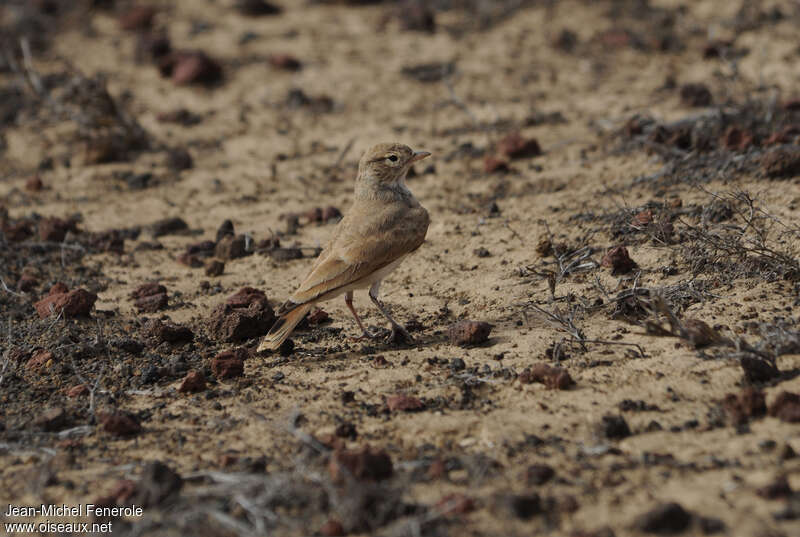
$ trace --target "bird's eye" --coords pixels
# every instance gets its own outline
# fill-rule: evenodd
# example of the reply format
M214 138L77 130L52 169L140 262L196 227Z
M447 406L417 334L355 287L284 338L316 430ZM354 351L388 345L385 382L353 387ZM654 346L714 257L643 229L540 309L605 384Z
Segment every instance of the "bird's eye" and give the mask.
M396 162L398 161L398 157L395 155L391 155L387 157L388 160L392 162Z

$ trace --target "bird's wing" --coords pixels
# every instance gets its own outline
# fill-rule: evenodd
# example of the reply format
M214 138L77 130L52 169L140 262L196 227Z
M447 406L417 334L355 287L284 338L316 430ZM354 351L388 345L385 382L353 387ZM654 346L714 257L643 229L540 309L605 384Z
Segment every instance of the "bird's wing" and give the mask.
M288 301L294 306L315 301L326 294L356 282L369 276L376 271L418 248L424 241L427 225L427 213L423 226L419 218L403 219L387 229L379 229L368 235L357 233L344 233L338 236L321 255L326 257L317 262L310 273Z

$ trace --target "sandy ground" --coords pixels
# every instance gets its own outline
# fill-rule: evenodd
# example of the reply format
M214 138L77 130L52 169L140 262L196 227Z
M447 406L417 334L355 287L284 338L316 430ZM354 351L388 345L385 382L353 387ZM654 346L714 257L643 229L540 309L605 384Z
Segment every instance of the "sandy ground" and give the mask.
M124 162L88 165L70 135L70 121L20 120L4 129L0 198L14 220L35 213L63 218L80 212L82 231L145 227L137 240L126 241L124 254L90 253L77 262L104 278L91 320L61 321L49 329L96 331L99 318L137 338L145 319L162 315L203 335L212 309L244 285L262 290L276 308L304 277L312 259L279 261L258 253L226 262L224 274L214 278L176 261L187 245L214 238L224 219L258 242L287 230L286 215L329 205L348 210L358 157L375 141L398 141L433 153L408 184L433 218L425 244L384 282L381 292L399 320L418 319L417 343L403 347L352 341L357 331L341 299L322 305L331 322L296 335L291 357L251 356L240 378L216 381L196 396L175 392L184 374L168 376L151 385L138 384L146 364L181 356L196 369L206 367L216 352L237 346L201 338L186 346L162 344L137 357L107 352L98 357L108 372L99 384L96 405L138 414L143 432L123 439L93 427L70 444L53 432L36 432L30 420L46 407L63 405L76 415L73 426L91 424L87 397L66 398L63 391L80 382L71 369L39 374L20 368L1 388L0 504L83 503L109 493L122 478L137 480L146 461L161 460L185 478L184 499L204 485L186 477L208 471L231 472L221 457L265 459L265 474L326 475L325 457L308 460L300 433L322 438L351 423L358 436L339 439L352 450L368 444L390 454L402 501L429 509L368 530L332 507L286 509L272 534L314 534L330 518L340 519L352 534L415 534L402 521L442 519L440 524L422 526L421 534L496 535L635 535L649 532L640 517L662 503L677 502L695 517L675 533L702 534L720 522L722 535L798 535L797 492L770 499L758 490L785 475L792 490L800 488L800 433L797 424L766 415L736 427L720 402L748 385L734 349L722 345L699 350L679 338L649 334L643 321L612 318L608 297L632 286L651 289L697 284L695 298L674 307L681 319L699 318L729 338L762 341L754 322L797 330L797 279L746 274L735 277L690 265L682 224L698 225L697 212L673 221L678 239L667 245L640 235L614 236L607 215L673 200L700 210L718 197L746 190L761 209L787 226L770 226L769 240L796 261L800 250L798 177L771 181L757 168L684 177L665 184L634 180L663 170L665 156L622 135L630 117L647 116L662 124L748 102L781 103L793 97L800 80L796 2L764 2L755 10L767 15L776 4L784 18L754 17L758 24L737 26L738 1L653 2L647 15L635 15L636 2L537 2L481 30L464 10L439 11L434 34L403 30L390 5L362 7L285 2L283 15L244 17L228 1L159 2L154 25L168 31L174 48L204 49L224 67L224 81L213 87L175 85L151 65L134 62L135 34L120 30L116 12L101 11L56 33L51 48L34 59L39 73L63 71L62 56L87 76L103 73L109 92L158 144ZM544 271L560 271L554 258L536 252L547 236L574 249L589 245L596 266L609 248L624 243L639 268L624 276L600 266L559 276L553 299ZM541 156L511 160L509 173L486 173L483 155L514 128L541 145ZM7 349L47 347L53 336L31 307L56 280L45 277L21 300L30 315L12 320L31 329L10 335ZM781 376L756 385L770 407L780 392L800 392L798 348L776 357ZM540 361L564 367L576 384L566 391L520 381L518 374ZM168 287L169 307L158 314L137 313L128 294L153 279ZM493 324L488 342L463 349L448 341L448 326L464 318ZM403 75L404 66L454 61L457 72L446 82L423 83ZM146 226L165 217L181 217L193 232L158 237L162 250L135 250L151 238ZM282 246L323 246L336 223L301 225L296 234L281 236ZM553 312L573 310L583 339L640 345L586 343L584 348L532 306ZM681 46L665 52L648 44L657 31L656 8L677 19L673 31ZM291 88L333 100L330 112L288 107L285 99ZM714 106L693 108L680 98L682 85L703 82L713 94ZM440 517L432 506L453 492L473 499L474 510ZM709 40L733 40L747 53L735 60L703 57ZM176 171L167 166L164 146L186 148L194 161L191 169ZM185 107L203 119L191 127L161 122L158 114ZM388 411L385 400L398 393L420 399L425 408L417 412ZM267 54L288 53L303 61L303 69L292 73L269 66ZM535 515L522 517L511 498L537 494L543 504ZM132 191L118 175L152 172L156 185ZM607 415L623 416L632 434L616 439L602 422ZM384 326L365 294L355 299L368 325ZM539 485L525 471L535 463L551 467L555 475ZM572 53L554 45L566 27L578 43ZM644 37L645 47L620 42L620 27ZM425 470L435 461L457 461L432 478ZM31 194L24 183L37 172L46 188ZM45 394L23 404L11 387ZM179 531L168 524L143 528L146 535ZM760 158L764 144L741 151L743 160ZM623 400L645 402L650 410L620 409ZM253 522L232 504L223 509L245 523ZM168 512L152 506L149 516L167 520ZM36 170L44 157L53 157L53 169ZM62 274L79 285L81 276L67 268ZM69 351L55 352L55 360L69 363ZM209 524L208 534L236 534ZM12 285L18 270L0 273ZM17 76L6 72L0 82L11 85ZM609 14L617 5L625 14L616 20ZM697 154L689 149L679 157L687 162ZM564 352L555 364L553 344ZM540 120L556 112L563 120ZM450 366L459 357L465 369Z

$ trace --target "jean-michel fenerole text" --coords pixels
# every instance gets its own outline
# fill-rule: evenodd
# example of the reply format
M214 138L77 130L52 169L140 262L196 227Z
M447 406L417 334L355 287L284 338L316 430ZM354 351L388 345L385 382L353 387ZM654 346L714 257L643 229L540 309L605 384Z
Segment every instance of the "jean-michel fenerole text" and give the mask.
M143 515L143 508L139 506L119 507L110 507L91 504L80 504L75 506L47 504L43 504L39 506L23 506L8 504L3 514L7 517L82 517L86 516L107 517L138 517Z

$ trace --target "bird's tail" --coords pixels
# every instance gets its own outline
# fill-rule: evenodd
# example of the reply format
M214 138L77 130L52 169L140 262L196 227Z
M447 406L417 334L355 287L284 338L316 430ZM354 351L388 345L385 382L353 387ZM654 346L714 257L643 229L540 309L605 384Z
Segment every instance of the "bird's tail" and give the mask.
M307 312L311 309L312 305L300 305L280 316L273 325L258 347L257 352L269 350L276 351L289 336L299 322L303 319Z

